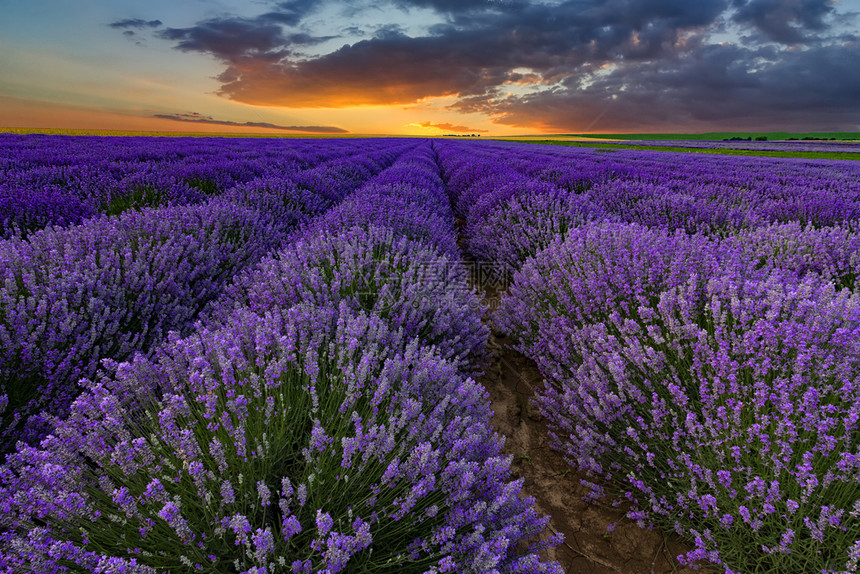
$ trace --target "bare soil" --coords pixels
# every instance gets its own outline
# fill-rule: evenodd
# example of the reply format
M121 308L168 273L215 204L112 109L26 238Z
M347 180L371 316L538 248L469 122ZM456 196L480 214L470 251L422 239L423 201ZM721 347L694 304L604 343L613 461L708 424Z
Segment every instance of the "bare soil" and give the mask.
M510 340L500 333L493 331L489 343L491 358L484 368L485 374L477 379L488 391L494 413L492 423L496 432L505 437L504 453L513 456L511 471L516 478L525 478L521 496L533 496L537 512L552 517L541 538L545 539L556 533L564 533L565 542L544 552L545 558L558 561L567 574L702 574L680 564L675 557L692 549L674 536L661 531L640 528L635 522L625 517L626 510L606 502L585 499L590 490L579 482L583 479L600 484L596 477L589 477L567 464L559 453L549 448L546 422L531 401L535 391L544 381L534 361L510 348ZM472 271L472 284L482 293L489 308L494 309L499 301L498 282L491 279L488 283L480 265L470 260L462 232L464 220L457 218L461 234L458 242ZM611 534L606 528L614 522L615 526Z
M627 519L623 508L613 508L609 503L584 501L589 489L579 483L586 476L567 464L559 453L549 448L546 424L536 408L530 402L534 389L542 384L542 377L533 361L506 346L507 339L494 334L490 342L492 358L479 382L488 390L494 412L493 425L497 432L506 437L505 453L513 456L512 470L514 475L525 479L522 495L535 497L537 512L552 516L544 536L556 533L565 534L565 543L546 551L546 557L558 561L567 574L695 574L695 570L680 565L674 557L691 549L663 532L642 529L634 521ZM606 526L616 523L614 532L608 534ZM590 481L599 483L591 476Z

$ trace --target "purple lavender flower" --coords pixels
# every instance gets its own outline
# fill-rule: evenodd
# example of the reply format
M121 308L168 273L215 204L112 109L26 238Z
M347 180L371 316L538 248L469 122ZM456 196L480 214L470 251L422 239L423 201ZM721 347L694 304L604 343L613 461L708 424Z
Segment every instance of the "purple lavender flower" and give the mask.
M216 320L227 321L233 308L246 306L262 314L272 309L305 303L336 310L342 303L354 311L361 311L385 318L394 328L402 328L407 339L418 337L422 345L434 345L444 357L465 365L470 361L478 365L484 355L488 330L481 322L479 297L468 285L466 268L458 261L453 261L422 242L399 237L391 228L353 227L333 235L313 235L297 241L237 280L228 290L231 298L213 312Z
M232 324L205 328L186 338L173 338L154 360L139 359L100 383L93 384L73 403L71 416L37 447L27 447L11 455L0 477L0 491L13 541L27 536L35 519L51 517L51 539L70 545L63 557L82 567L106 558L131 559L159 571L179 554L191 564L204 563L211 554L243 571L282 559L288 564L305 561L315 545L318 549L313 568L383 567L396 572L410 556L430 568L447 555L461 568L479 568L481 564L514 565L523 561L512 550L516 540L537 534L547 521L535 514L531 501L518 498L521 482L511 482L508 466L489 423L491 413L484 389L430 349L402 341L402 331L390 332L384 319L353 314L342 305L335 328L319 330L327 311L307 306L271 311L264 316L252 311L234 314ZM111 452L119 437L150 437L151 460L124 467L115 464ZM263 507L254 501L287 476L297 487L298 505L289 505L292 515L283 519L274 505ZM16 542L3 547L3 552L48 564L54 558L44 550ZM314 451L312 413L338 434ZM403 527L419 529L409 539L427 539L427 548L409 549L393 544ZM112 500L97 495L106 488L129 490L124 504L133 504L132 518ZM257 455L236 447L266 431L269 445ZM77 525L83 520L99 533L99 549L80 539ZM227 470L215 473L220 463L209 455L215 436L223 444ZM378 483L378 469L400 460L390 486ZM422 511L421 522L394 518L407 502L411 512ZM346 509L341 503L346 493L374 504ZM108 387L128 395L125 400L99 400ZM452 527L454 538L433 544L434 532ZM230 405L239 395L247 399L239 419ZM358 441L360 447L348 453L339 445L347 438ZM536 562L532 571L558 572L556 566ZM128 527L120 527L109 518L122 512ZM62 479L47 472L59 464L66 469ZM422 513L432 500L438 511L432 516ZM244 512L234 509L233 500L251 506ZM480 541L461 533L483 531ZM126 548L143 548L143 554L128 554ZM206 512L184 513L182 509L205 508ZM198 446L181 446L191 436ZM357 337L366 343L360 346L349 344ZM151 395L153 382L162 400ZM160 530L155 518L171 527ZM175 547L169 557L159 551ZM303 448L311 452L306 460L300 453Z

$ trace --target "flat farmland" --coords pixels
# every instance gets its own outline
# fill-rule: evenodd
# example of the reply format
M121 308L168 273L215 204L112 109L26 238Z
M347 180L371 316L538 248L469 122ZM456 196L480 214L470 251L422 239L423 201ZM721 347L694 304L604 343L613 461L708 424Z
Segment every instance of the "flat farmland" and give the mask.
M753 142L770 148L686 142L690 151L743 151L757 156L665 150L579 147L443 138L189 138L4 134L0 144L0 572L233 572L246 574L348 572L664 573L693 571L755 573L856 572L860 550L860 162L835 158L856 153L854 144ZM767 151L807 154L803 157L765 157Z

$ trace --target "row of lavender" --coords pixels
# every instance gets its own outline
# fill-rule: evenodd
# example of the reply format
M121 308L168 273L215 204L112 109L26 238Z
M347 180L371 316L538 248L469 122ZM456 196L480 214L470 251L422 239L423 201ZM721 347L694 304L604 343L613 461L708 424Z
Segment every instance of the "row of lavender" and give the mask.
M188 335L174 334L148 356L137 354L131 363L106 362L106 371L83 381L85 388L68 415L36 448L22 444L0 469L0 505L3 509L0 563L5 572L129 572L153 574L168 571L265 573L282 572L561 572L559 565L539 560L540 544L517 550L519 541L538 535L547 523L519 493L522 483L510 479L509 464L489 423L491 412L486 392L467 375L480 367L487 339L480 298L468 285L455 240L454 220L432 151L426 143L409 152L336 207L300 226L276 252L236 276Z
M860 298L855 287L860 264L858 218L844 218L836 226L805 227L797 222L741 226L735 232L703 235L655 217L646 227L612 204L636 202L624 197L643 185L659 187L641 167L649 162L646 151L636 154L634 164L606 170L606 180L564 188L546 179L581 181L602 158L596 151L579 172L580 151L553 164L530 148L517 153L509 146L466 147L447 143L438 150L458 211L465 217L467 245L475 256L499 263L514 278L493 318L497 329L514 337L517 349L535 359L546 380L535 401L551 428L551 441L573 466L603 480L590 483L595 497L610 495L629 504L629 516L643 524L659 524L688 538L696 548L681 559L719 564L727 572L857 572L860 559ZM828 185L825 169L783 160L770 163L786 181L781 196L790 202L792 193L803 201L823 189L833 189L832 200L852 200L850 186L840 198L845 166L836 162ZM711 174L714 167L697 155L671 172ZM817 172L812 191L791 173ZM752 179L745 186L754 194L761 182ZM772 191L775 176L768 176L764 188Z
M6 134L0 137L0 237L24 236L47 225L70 226L100 215L116 215L133 208L197 204L251 180L291 178L301 181L299 174L329 160L340 159L365 151L367 147L352 140L294 140L203 138L156 138L15 136ZM391 145L389 141L368 142L369 151Z
M263 255L282 244L289 232L300 222L329 208L390 164L413 143L381 141L362 154L334 159L299 174L299 178L269 175L232 188L220 196L195 205L130 210L118 216L94 218L71 227L50 227L27 236L0 241L0 420L0 453L10 450L21 439L34 444L49 426L46 416L63 416L78 390L77 380L94 375L102 359L124 360L136 353L150 353L169 331L187 332L205 305L217 297L236 273L258 261Z
M462 168L462 174L453 183L455 189L486 173L494 174L511 173L542 180L563 190L578 194L619 220L701 233L726 235L739 229L783 222L798 222L802 225L829 226L841 223L855 223L860 217L860 164L854 161L808 160L785 161L777 158L727 156L626 150L599 150L530 144L524 154L520 144L501 142L485 142L472 146L463 142L446 142L444 148L453 151L470 149L469 156L477 162ZM494 181L505 183L505 178L500 175Z
M840 141L820 141L798 140L794 141L784 140L742 141L672 140L638 140L634 141L621 141L613 143L648 146L679 147L698 149L731 149L755 151L772 151L842 153L860 153L860 141L856 140Z

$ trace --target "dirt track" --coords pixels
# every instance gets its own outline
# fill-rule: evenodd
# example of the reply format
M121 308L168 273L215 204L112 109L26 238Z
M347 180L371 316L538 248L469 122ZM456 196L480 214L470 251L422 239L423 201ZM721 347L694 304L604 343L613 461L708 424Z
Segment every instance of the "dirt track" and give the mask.
M579 482L586 477L567 464L559 453L549 448L545 422L530 400L543 378L533 361L508 347L509 339L493 331L488 345L492 356L478 380L488 391L494 412L493 425L497 432L506 437L505 452L513 456L512 470L515 476L525 478L522 495L535 497L537 512L552 517L544 536L559 532L565 534L565 542L553 549L546 551L546 557L558 561L568 574L702 574L678 563L674 557L691 549L663 532L643 529L625 517L625 511L606 502L585 502L588 489ZM491 309L497 306L500 297L494 285L486 285L480 268L466 255L465 262L472 270L472 284L485 296L485 302ZM462 234L464 220L457 219L461 234L459 243L464 253L468 254ZM607 526L614 523L614 532L607 532Z
M558 560L567 574L692 574L696 571L680 565L674 557L688 549L684 545L660 532L641 529L632 521L624 517L624 511L601 502L589 503L582 500L589 490L578 482L584 477L566 463L558 453L548 448L546 426L537 410L529 401L536 387L541 384L542 378L534 363L515 351L505 348L506 339L493 335L490 342L493 358L486 368L486 374L478 379L489 392L495 415L493 421L495 429L506 437L505 451L515 457L511 468L516 476L525 478L523 494L535 497L538 512L552 516L547 533L560 532L565 534L565 543L547 552L547 557ZM614 532L607 534L607 525L617 523Z

